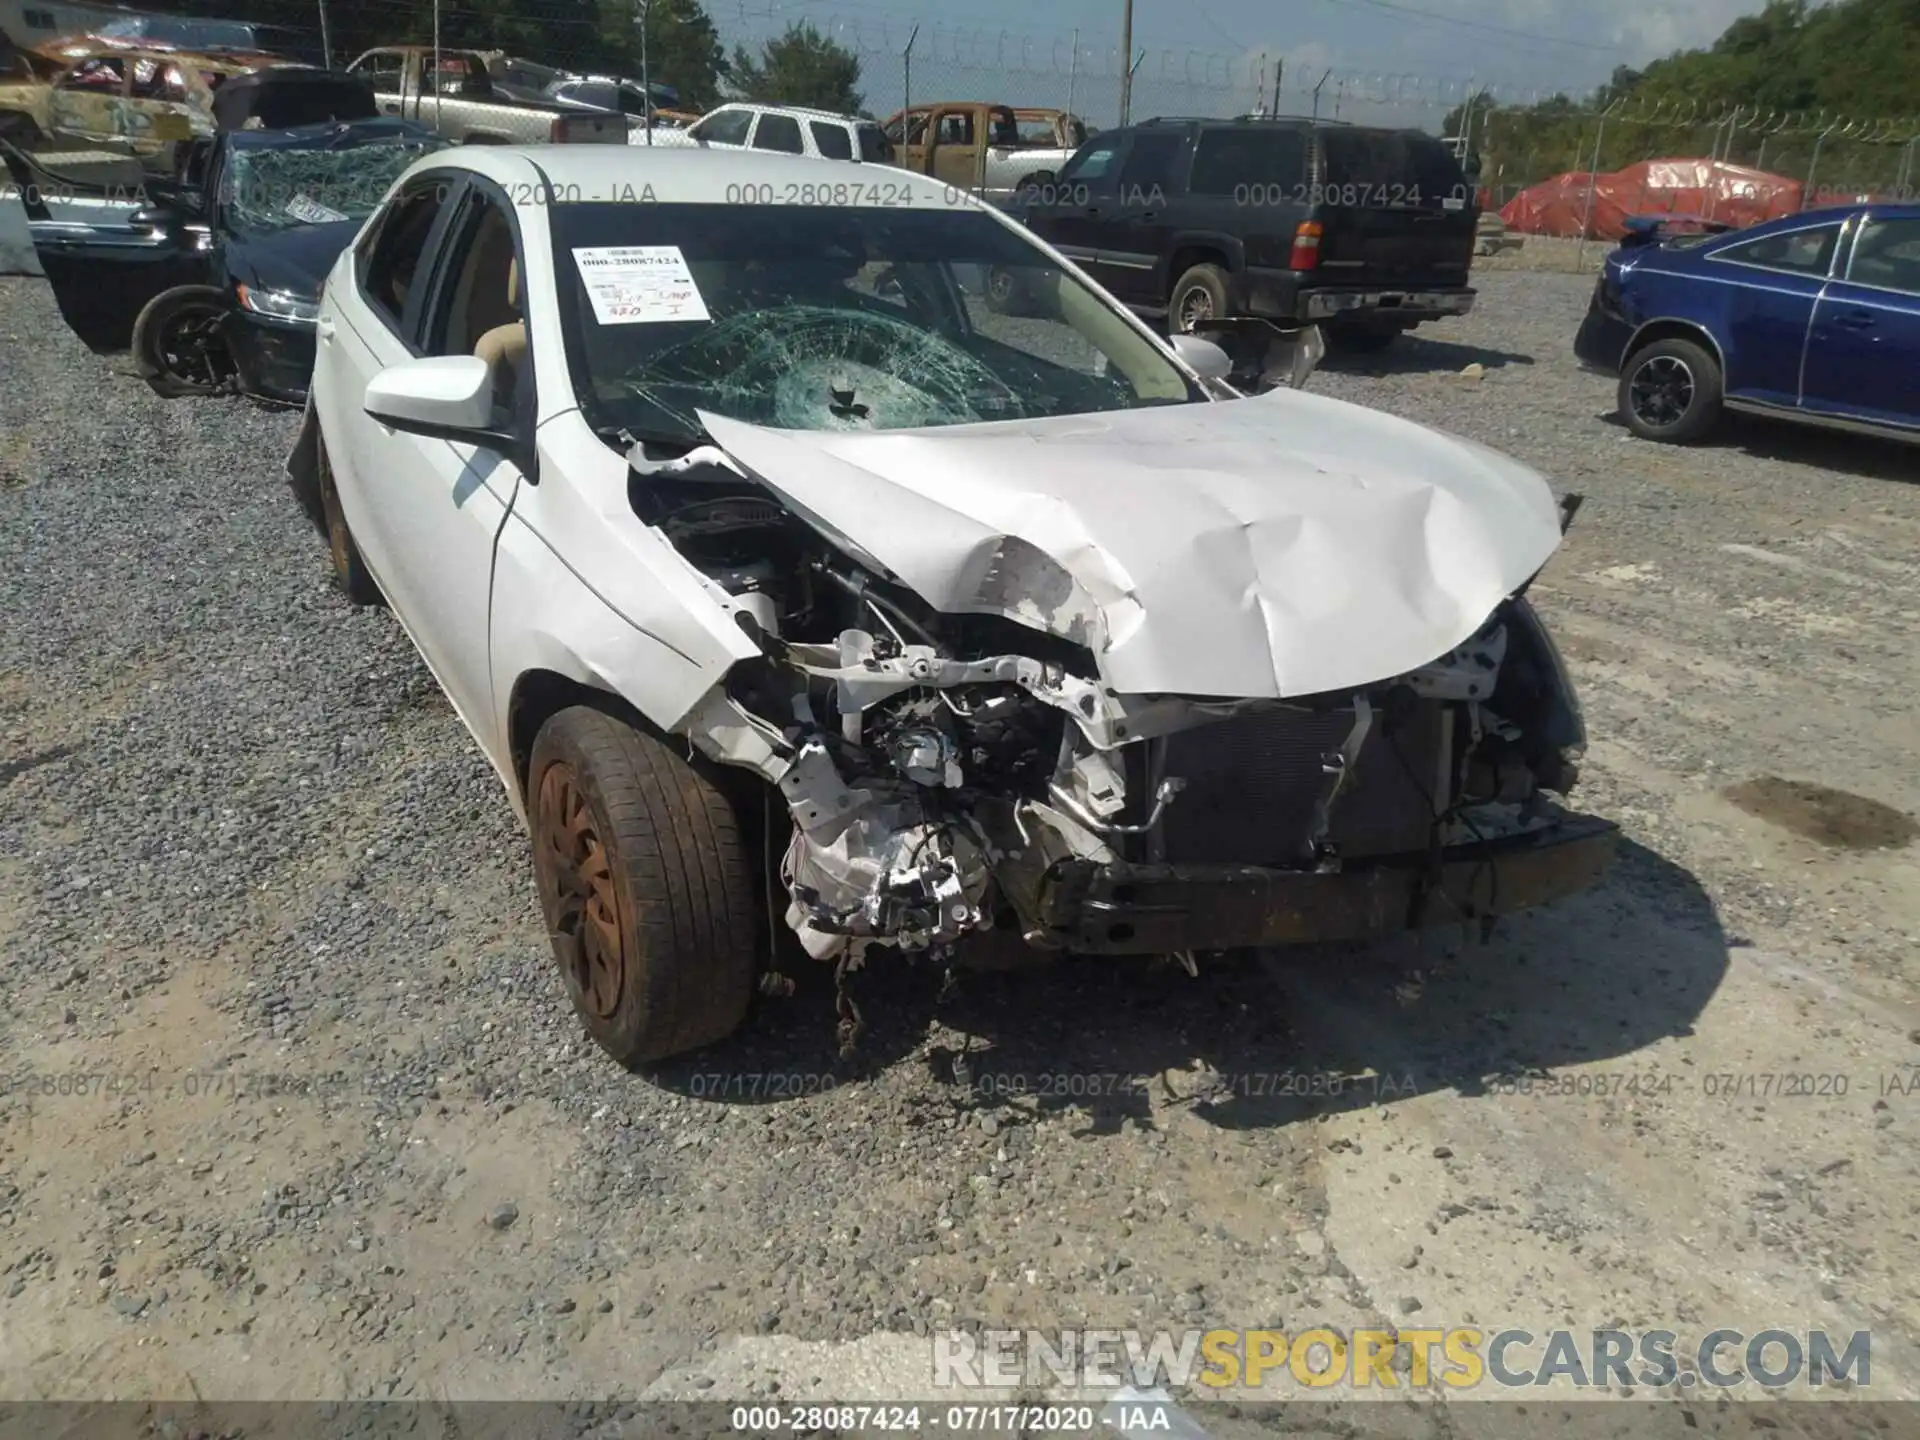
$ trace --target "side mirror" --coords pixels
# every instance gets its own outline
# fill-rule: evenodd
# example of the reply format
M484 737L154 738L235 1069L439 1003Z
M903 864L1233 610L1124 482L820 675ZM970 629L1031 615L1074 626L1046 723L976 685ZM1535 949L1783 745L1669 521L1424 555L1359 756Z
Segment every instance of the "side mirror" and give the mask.
M396 430L509 453L514 446L514 437L494 424L494 375L487 361L471 354L412 359L382 370L368 385L362 407L371 418Z
M1233 370L1233 363L1227 351L1213 342L1195 335L1176 332L1170 336L1170 342L1176 354L1203 379L1211 381L1227 381Z

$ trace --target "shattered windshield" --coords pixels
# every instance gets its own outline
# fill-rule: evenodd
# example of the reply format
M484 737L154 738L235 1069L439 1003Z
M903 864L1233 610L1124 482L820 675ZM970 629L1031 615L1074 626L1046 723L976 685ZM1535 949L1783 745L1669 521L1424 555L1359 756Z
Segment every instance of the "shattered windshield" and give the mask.
M643 436L699 437L698 410L786 429L891 429L944 426L1184 403L1201 398L1178 368L1108 300L1051 263L1045 253L986 214L968 210L765 205L569 204L552 210L558 286L575 384L583 409L597 428Z
M308 225L364 220L375 209L394 180L427 150L440 148L439 142L411 137L383 137L341 148L325 148L338 139L335 131L308 147L234 147L223 191L230 226L240 235L260 235Z

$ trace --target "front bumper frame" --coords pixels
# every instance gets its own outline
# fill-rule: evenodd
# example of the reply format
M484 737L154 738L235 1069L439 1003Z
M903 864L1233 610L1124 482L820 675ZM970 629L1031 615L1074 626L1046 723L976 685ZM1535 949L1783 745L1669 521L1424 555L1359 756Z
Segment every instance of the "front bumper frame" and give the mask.
M230 313L224 329L245 393L287 405L304 405L316 357L317 328L313 323L276 320L235 307Z
M1056 861L1041 880L1028 933L1029 941L1085 954L1161 954L1194 949L1232 949L1312 942L1372 940L1412 930L1511 913L1571 896L1597 884L1612 862L1619 831L1611 821L1568 813L1552 824L1530 832L1444 850L1437 871L1420 855L1356 864L1338 871L1292 871L1251 866L1110 864L1074 859Z

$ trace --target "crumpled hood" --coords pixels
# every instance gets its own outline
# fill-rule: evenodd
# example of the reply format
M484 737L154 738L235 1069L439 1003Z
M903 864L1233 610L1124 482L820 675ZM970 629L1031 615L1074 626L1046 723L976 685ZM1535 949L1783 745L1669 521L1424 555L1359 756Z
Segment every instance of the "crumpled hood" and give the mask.
M1562 538L1556 501L1539 474L1487 448L1373 410L1293 390L1256 398L1024 421L884 432L775 430L701 413L716 443L813 523L885 568L942 613L996 613L1088 644L1106 684L1121 693L1263 698L1334 692L1399 675L1434 660L1470 637L1500 602L1545 563Z

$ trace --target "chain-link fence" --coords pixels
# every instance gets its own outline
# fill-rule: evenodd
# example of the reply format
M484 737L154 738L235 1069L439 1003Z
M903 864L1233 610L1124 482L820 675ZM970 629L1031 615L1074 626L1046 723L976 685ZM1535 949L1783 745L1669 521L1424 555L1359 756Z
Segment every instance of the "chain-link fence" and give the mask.
M1147 45L1122 55L1117 28L1010 31L969 26L905 0L443 0L199 0L183 9L270 25L326 48L337 65L374 46L409 43L499 50L565 71L640 76L678 88L694 108L740 94L738 54L756 57L797 24L858 62L851 86L861 109L881 120L910 103L976 101L1072 111L1096 129L1153 115L1230 116L1267 112L1413 127L1455 137L1480 157L1483 201L1494 209L1549 181L1558 195L1552 223L1559 233L1605 233L1615 211L1702 207L1673 197L1691 187L1735 221L1862 196L1909 198L1920 175L1920 119L1770 112L1637 91L1605 104L1482 78L1363 71L1306 62L1312 48L1254 47L1230 53ZM1705 162L1686 171L1639 163L1668 159Z

